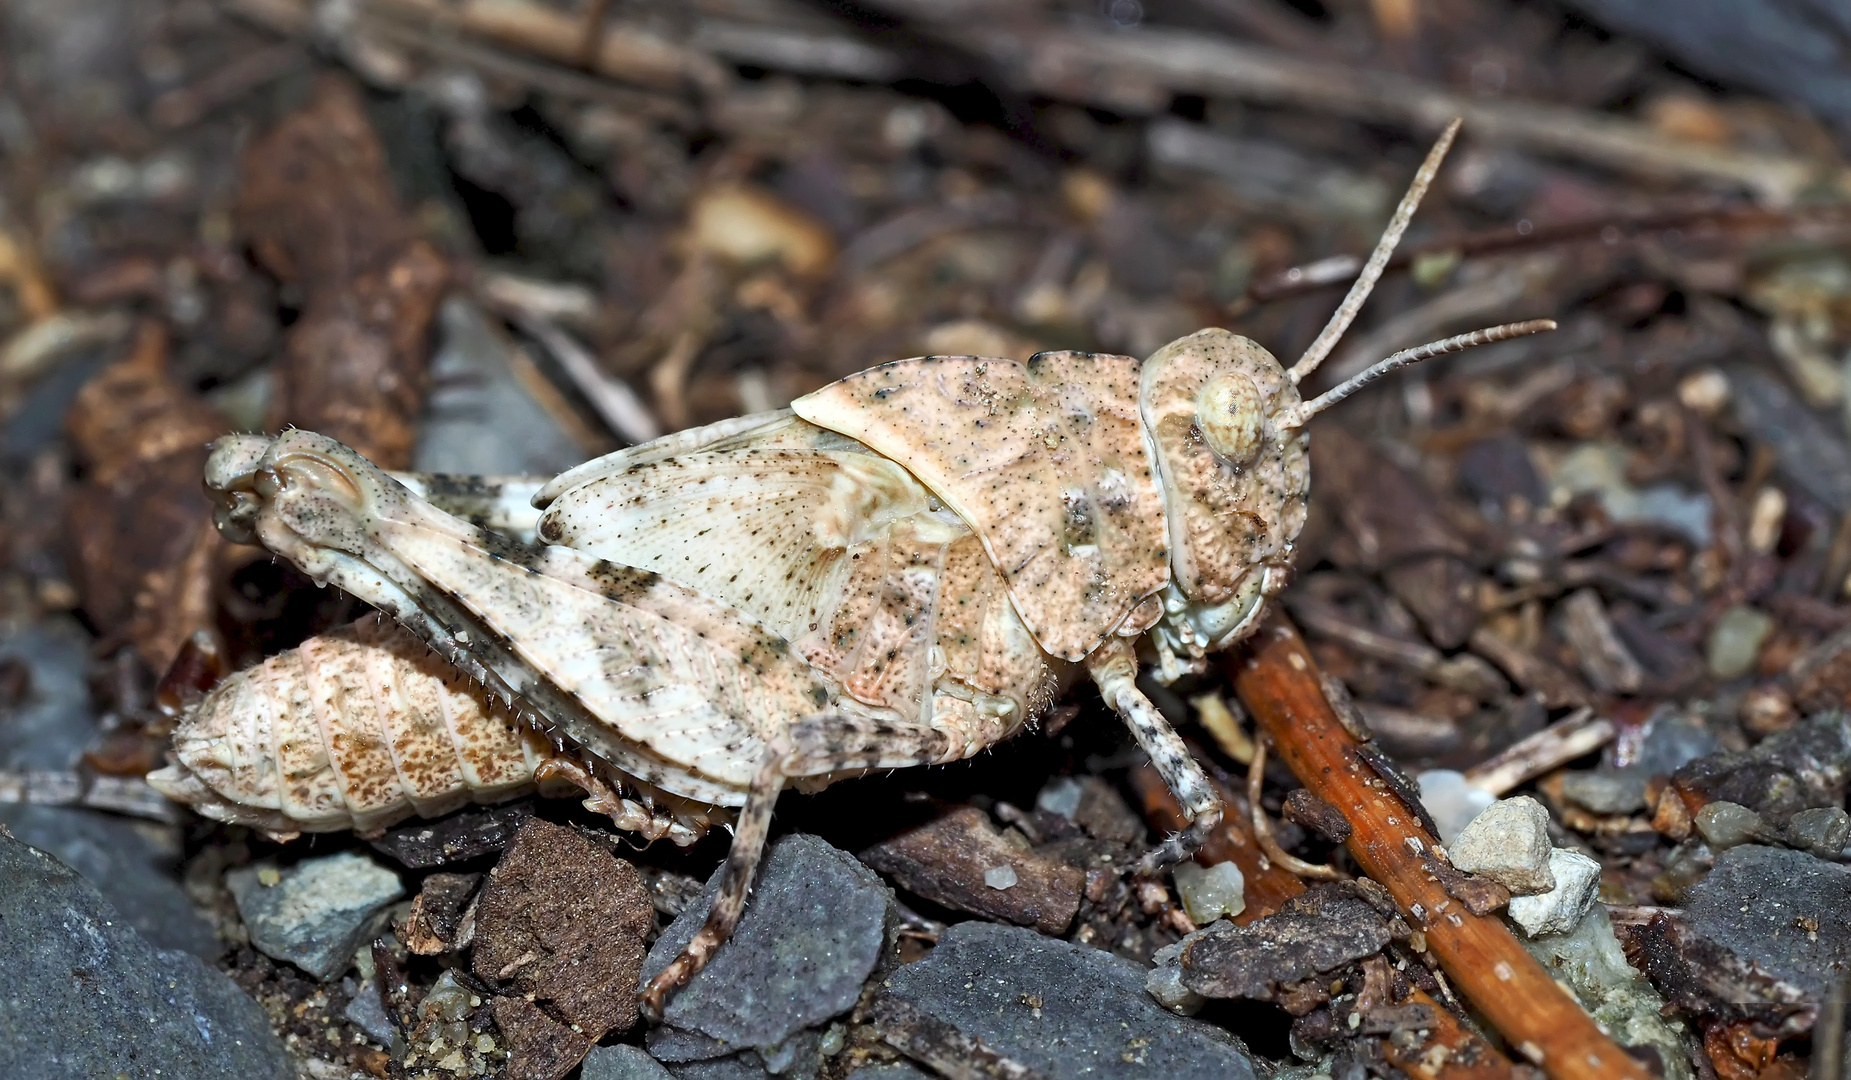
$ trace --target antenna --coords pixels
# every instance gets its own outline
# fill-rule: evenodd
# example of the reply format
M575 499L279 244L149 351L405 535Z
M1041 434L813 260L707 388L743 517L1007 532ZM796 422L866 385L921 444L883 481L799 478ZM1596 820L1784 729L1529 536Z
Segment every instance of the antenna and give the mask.
M1300 383L1317 369L1350 326L1371 292L1432 181L1462 125L1462 119L1455 118L1447 127L1426 158L1396 210L1379 242L1340 306L1304 354L1286 374L1294 384Z
M1424 360L1480 346L1557 329L1556 321L1549 319L1537 319L1486 328L1397 352L1322 394L1281 413L1274 421L1276 428L1283 430L1301 427L1312 417L1351 395L1364 386L1394 371Z

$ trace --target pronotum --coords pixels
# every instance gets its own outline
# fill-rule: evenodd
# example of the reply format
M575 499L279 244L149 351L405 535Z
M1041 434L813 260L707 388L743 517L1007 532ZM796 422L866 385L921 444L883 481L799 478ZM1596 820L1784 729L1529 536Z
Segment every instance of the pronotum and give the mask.
M743 907L779 792L790 783L811 788L872 770L966 759L1023 728L1084 674L1126 723L1193 821L1139 865L1147 873L1192 851L1222 815L1218 798L1170 725L1135 686L1140 651L1170 681L1248 634L1287 579L1308 493L1305 422L1376 378L1422 359L1554 327L1545 320L1499 326L1397 353L1310 401L1298 393L1355 317L1458 130L1455 121L1429 155L1355 285L1303 357L1288 370L1256 343L1216 328L1178 339L1147 359L1073 352L1041 353L1027 361L935 356L880 365L797 400L790 409L683 432L569 469L534 493L539 544L529 546L445 512L336 441L308 432L222 438L206 466L223 533L256 543L380 608L551 743L539 774L576 783L623 826L686 841L730 811L735 838L707 924L642 993L652 1015L726 940ZM410 651L357 633L265 667L217 692L182 725L174 764L150 782L212 815L281 831L372 825L444 805L472 783L406 689L431 678ZM532 745L505 731L496 743L509 766ZM416 767L436 760L448 779L426 784ZM296 665L306 673L288 696L280 673ZM471 722L481 731L508 723L481 712Z

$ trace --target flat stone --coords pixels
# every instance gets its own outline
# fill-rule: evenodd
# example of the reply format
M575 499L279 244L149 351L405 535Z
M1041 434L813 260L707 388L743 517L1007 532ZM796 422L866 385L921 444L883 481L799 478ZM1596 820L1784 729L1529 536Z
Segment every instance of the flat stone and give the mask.
M647 934L653 927L653 907L639 871L574 830L531 817L522 824L511 847L491 873L478 902L472 966L477 976L541 1006L571 1025L591 1043L610 1031L628 1029L639 1016L635 992Z
M1851 970L1851 881L1851 871L1803 852L1758 845L1742 845L1719 854L1711 872L1685 894L1685 918L1691 932L1728 950L1761 971L1802 988L1810 1001L1824 1001L1831 988L1831 973Z
M1556 886L1545 893L1512 897L1507 908L1509 917L1530 937L1548 934L1564 934L1572 932L1596 900L1600 883L1601 867L1597 861L1582 854L1564 849L1552 849L1549 858L1549 868Z
M54 856L88 880L123 918L157 948L183 950L210 961L225 949L208 922L200 914L180 884L180 839L175 826L134 820L83 808L16 804L0 806L0 822L20 840Z
M1692 760L1719 751L1722 747L1716 734L1690 716L1664 708L1648 722L1648 727L1635 756L1626 766L1627 771L1639 773L1646 777L1667 777Z
M665 1010L665 1024L741 1048L777 1047L805 1028L817 1026L853 1007L884 946L891 893L875 873L849 855L812 836L795 833L776 842L766 856L754 890L731 940L717 950L708 966L672 997ZM697 900L690 904L652 947L642 968L645 980L665 968L704 922L718 888L718 871Z
M395 1020L387 1011L377 982L370 980L359 986L342 1013L342 1018L353 1024L375 1042L396 1052L402 1050L404 1038Z
M292 1080L296 1073L262 1010L227 977L187 952L159 950L139 935L88 882L64 864L0 831L0 960L7 976L0 994L0 1076L53 1080L186 1078L196 1080Z
M453 294L439 310L439 345L430 362L431 385L413 455L413 468L421 472L498 476L549 476L580 462L584 454L550 414L530 396L512 369L511 344L495 329L476 305Z
M1562 794L1565 799L1594 813L1607 815L1628 814L1643 809L1646 805L1647 774L1640 772L1597 769L1567 772L1563 777Z
M582 1060L581 1080L673 1080L673 1074L639 1047L628 1045L594 1046Z
M844 1080L934 1080L929 1075L908 1062L894 1062L877 1065L864 1065L847 1074Z
M1385 919L1350 886L1320 884L1289 900L1280 911L1243 927L1220 921L1191 936L1176 959L1181 971L1181 985L1206 998L1238 998L1272 1000L1279 988L1381 951L1392 937Z
M1168 1013L1145 993L1145 967L1107 952L1040 935L1029 929L983 922L966 922L948 928L927 958L900 968L888 979L890 995L935 1023L946 1025L1001 1056L1048 1077L1163 1077L1167 1080L1254 1080L1253 1064L1235 1039L1214 1026Z
M1527 795L1498 801L1479 815L1446 845L1451 863L1459 870L1487 877L1505 886L1515 896L1544 893L1556 886L1550 863L1552 849L1548 833L1549 815L1545 807Z
M861 860L914 894L944 906L1057 934L1065 931L1077 912L1086 876L1079 868L1010 843L981 809L966 806L859 853Z
M355 951L378 925L376 916L405 893L397 875L358 852L342 852L280 868L269 861L235 869L225 879L249 933L252 945L264 954L293 964L324 982L341 975L351 963Z
M679 1064L672 1067L671 1074L678 1080L772 1080L774 1075L763 1064L756 1055L748 1052L715 1059Z

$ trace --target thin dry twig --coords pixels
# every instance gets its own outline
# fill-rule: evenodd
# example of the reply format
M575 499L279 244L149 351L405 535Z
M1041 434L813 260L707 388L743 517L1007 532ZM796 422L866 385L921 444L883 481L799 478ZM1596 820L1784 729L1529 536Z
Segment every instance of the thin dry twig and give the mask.
M1267 757L1268 739L1262 737L1254 740L1254 752L1248 768L1247 781L1247 794L1254 837L1261 849L1272 862L1297 876L1330 881L1345 880L1348 876L1335 867L1325 864L1314 864L1298 858L1281 847L1272 831L1271 824L1261 803L1264 769Z
M1697 144L1671 137L1634 120L1541 103L1464 95L1397 74L1299 58L1197 32L1148 28L1131 31L1036 26L1033 31L973 23L940 31L992 59L1004 74L1052 96L1123 106L1145 103L1155 110L1173 93L1193 93L1292 106L1427 132L1461 117L1479 139L1514 145L1651 178L1693 180L1747 189L1768 205L1789 205L1807 188L1824 180L1839 181L1830 166L1806 159Z
M0 771L0 804L19 804L86 807L167 823L178 821L180 816L177 805L153 789L140 777L122 777L67 770L55 771L34 770L30 771Z
M1525 782L1602 747L1614 738L1617 730L1612 721L1596 716L1591 708L1582 707L1556 723L1519 741L1500 753L1467 771L1464 778L1473 785L1500 797Z
M1426 944L1459 989L1525 1056L1558 1080L1646 1080L1649 1074L1607 1037L1564 989L1532 958L1500 920L1465 911L1426 870L1422 857L1432 857L1438 844L1358 753L1359 744L1343 727L1324 696L1315 664L1291 622L1275 613L1243 652L1230 654L1229 667L1237 692L1258 723L1273 739L1281 757L1311 793L1343 811L1353 830L1347 846L1359 866L1387 890L1423 933Z
M575 386L614 434L631 443L644 443L662 435L660 426L641 399L627 384L606 374L588 350L560 328L537 316L523 315L515 318L516 325L546 348Z

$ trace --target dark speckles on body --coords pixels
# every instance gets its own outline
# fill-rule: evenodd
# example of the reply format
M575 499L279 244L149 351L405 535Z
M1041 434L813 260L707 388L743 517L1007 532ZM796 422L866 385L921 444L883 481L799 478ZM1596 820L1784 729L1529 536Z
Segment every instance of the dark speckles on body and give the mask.
M588 576L606 599L623 604L634 604L644 595L651 591L662 578L657 573L600 559L590 570Z

